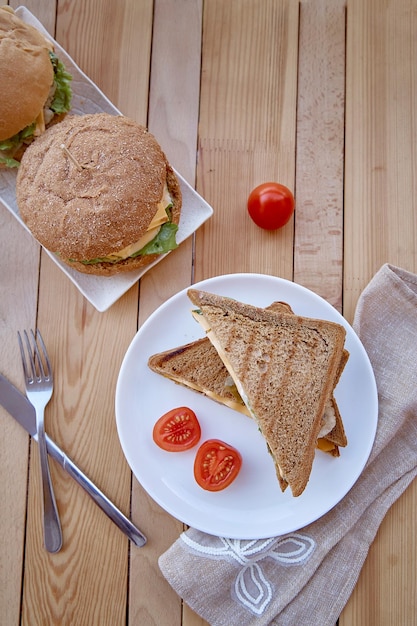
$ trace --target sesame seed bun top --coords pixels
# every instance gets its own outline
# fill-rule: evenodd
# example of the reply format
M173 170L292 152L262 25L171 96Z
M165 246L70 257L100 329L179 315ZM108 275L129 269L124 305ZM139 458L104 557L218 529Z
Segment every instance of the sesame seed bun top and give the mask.
M178 224L181 205L181 195L176 177L156 139L142 126L125 117L101 113L79 116L67 116L65 120L52 127L28 147L20 165L17 180L17 199L21 217L41 244L65 260L69 259L73 262L105 257L139 240L145 233L157 210L157 205L162 199L164 186L167 181L173 202L172 221ZM106 263L76 268L91 273L105 274L123 270L134 269L152 261L156 255L148 255L153 258L140 257L121 264Z

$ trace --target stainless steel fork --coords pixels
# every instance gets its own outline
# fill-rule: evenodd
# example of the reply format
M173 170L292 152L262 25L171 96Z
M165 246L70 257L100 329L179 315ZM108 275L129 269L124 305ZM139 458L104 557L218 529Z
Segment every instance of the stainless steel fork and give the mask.
M46 348L39 330L36 331L36 337L32 329L29 334L25 329L22 337L18 331L18 336L26 387L26 393L29 400L36 410L37 436L40 458L43 497L44 531L44 546L50 552L58 552L62 545L62 532L50 474L44 425L44 410L52 395L53 389L53 374Z

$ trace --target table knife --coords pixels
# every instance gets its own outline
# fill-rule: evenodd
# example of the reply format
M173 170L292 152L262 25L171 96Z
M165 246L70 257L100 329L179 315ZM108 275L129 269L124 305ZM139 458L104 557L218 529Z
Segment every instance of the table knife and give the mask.
M147 542L146 538L139 530L97 487L75 464L48 435L46 435L47 449L50 456L59 463L64 470L84 489L93 500L131 541L141 548ZM36 441L36 416L34 408L26 397L6 378L0 373L0 403Z

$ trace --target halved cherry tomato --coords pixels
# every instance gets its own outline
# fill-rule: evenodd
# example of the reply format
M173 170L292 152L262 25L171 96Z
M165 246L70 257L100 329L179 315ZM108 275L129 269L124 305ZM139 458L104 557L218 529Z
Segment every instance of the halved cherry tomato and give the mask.
M249 196L247 206L249 214L255 224L264 229L269 230L274 230L282 227L289 221L294 211L295 202L292 192L284 185L277 183L269 182L260 185L253 189Z
M158 419L153 429L153 438L156 444L164 450L172 452L188 450L197 444L201 436L201 427L195 414L189 407L179 407L169 411Z
M227 487L234 481L240 470L242 462L242 458L239 452L231 446L219 440L212 439L204 442L198 449L194 465L194 475L199 486L208 491L220 491Z

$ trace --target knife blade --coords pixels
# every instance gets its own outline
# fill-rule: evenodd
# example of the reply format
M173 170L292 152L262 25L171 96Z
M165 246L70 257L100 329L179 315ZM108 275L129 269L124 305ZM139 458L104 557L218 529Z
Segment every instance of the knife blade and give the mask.
M64 470L84 489L93 500L131 541L140 548L146 543L147 539L142 533L100 490L61 449L50 437L46 434L47 449L50 456L59 463ZM29 401L7 378L0 374L0 403L13 418L36 440L36 416L35 409Z

